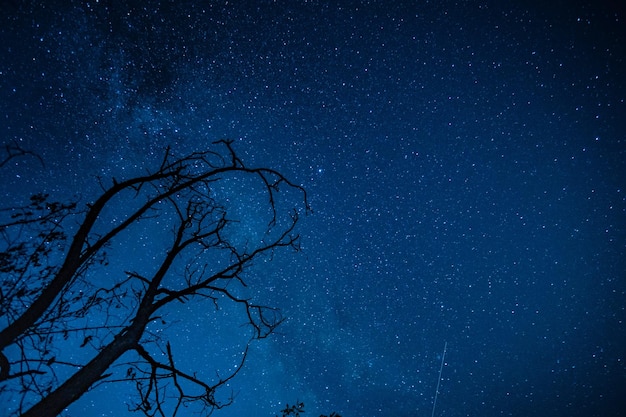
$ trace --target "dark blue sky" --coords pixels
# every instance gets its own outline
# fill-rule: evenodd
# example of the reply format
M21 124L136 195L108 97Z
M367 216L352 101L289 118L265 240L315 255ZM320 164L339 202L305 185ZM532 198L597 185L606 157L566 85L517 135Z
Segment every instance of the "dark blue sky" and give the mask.
M230 386L239 393L234 405L215 416L274 416L286 402L305 401L308 416L337 411L343 416L430 416L444 343L448 343L435 415L444 416L617 416L625 408L626 364L626 117L626 15L619 1L361 1L139 2L134 6L95 0L88 2L3 3L0 30L0 143L16 141L41 155L46 165L25 157L1 172L4 201L22 200L30 193L44 190L62 199L78 195L87 203L99 190L95 176L123 178L144 171L160 161L164 147L170 144L179 154L208 148L215 139L230 137L248 165L274 167L307 188L314 212L299 224L304 252L256 265L249 282L255 297L282 308L288 319L273 338L254 344L247 365ZM232 325L218 335L211 334L221 321L191 304L171 314L184 322L171 332L190 349L185 358L202 373L234 365L245 338L235 316L220 319ZM71 416L121 416L128 394L110 385L87 395L70 409Z

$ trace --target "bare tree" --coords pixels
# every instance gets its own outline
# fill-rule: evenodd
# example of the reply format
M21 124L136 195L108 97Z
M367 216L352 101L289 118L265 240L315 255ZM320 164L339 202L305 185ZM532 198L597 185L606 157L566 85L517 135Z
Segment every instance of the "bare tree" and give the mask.
M177 364L171 342L167 337L167 315L175 306L193 301L208 303L216 309L226 303L236 306L249 326L250 340L266 338L281 322L282 317L278 309L256 303L246 295L246 275L254 261L271 258L280 248L299 249L298 236L294 230L300 214L309 210L304 189L273 169L247 167L237 155L229 141L218 141L215 145L223 148L223 152L200 152L176 159L168 149L158 169L143 176L102 186L102 195L82 210L77 210L77 203L51 202L46 194L34 195L25 207L2 210L4 221L0 226L1 249L0 256L0 397L10 398L15 402L14 414L40 417L57 415L89 390L113 382L131 384L137 391L137 400L129 408L149 416L176 415L180 408L194 405L208 413L229 404L233 398L218 399L215 394L239 372L247 354L247 344L242 350L240 362L227 376L201 377L192 369L185 369ZM252 221L240 218L242 196L238 187L245 187L246 208L253 211ZM151 262L128 262L132 249Z

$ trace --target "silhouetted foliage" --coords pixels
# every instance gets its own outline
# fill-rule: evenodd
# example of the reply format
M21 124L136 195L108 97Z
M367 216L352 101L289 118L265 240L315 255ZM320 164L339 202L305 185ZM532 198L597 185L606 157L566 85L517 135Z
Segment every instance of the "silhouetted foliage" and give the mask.
M240 371L248 353L247 344L242 350L240 361L227 376L208 377L178 365L173 344L166 331L177 324L166 319L173 306L194 301L207 303L216 311L227 302L239 309L242 318L250 327L250 341L267 337L283 320L278 309L256 303L245 295L248 269L257 259L269 259L281 248L299 250L295 228L301 212L309 210L304 189L271 168L248 168L235 152L230 141L219 141L222 152L206 151L175 158L168 148L159 168L142 176L121 181L114 179L107 185L101 180L102 193L82 210L76 202L59 203L46 194L34 194L24 206L0 209L0 403L16 405L5 412L23 416L56 416L87 391L109 383L122 383L137 390L136 402L128 407L149 416L176 415L182 407L197 406L205 414L230 404L233 396L221 400L218 391ZM246 210L254 210L254 225L240 219L242 186L246 191ZM8 146L5 161L28 152Z
M287 403L284 408L281 412L283 417L291 416L300 417L300 413L304 413L304 403L302 402L297 401L296 404L295 404L291 406Z
M287 416L301 417L301 413L305 413L304 407L304 403L299 401L295 401L297 402L293 405L286 404L284 409L281 412L281 417L289 417ZM342 417L334 411L329 416L325 415L321 415L318 417Z

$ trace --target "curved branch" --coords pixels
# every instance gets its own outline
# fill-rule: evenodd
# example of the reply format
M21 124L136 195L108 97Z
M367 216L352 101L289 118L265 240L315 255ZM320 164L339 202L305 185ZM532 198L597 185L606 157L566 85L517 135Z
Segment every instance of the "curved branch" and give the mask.
M4 159L0 161L0 169L5 165L11 160L16 157L28 155L36 157L44 168L45 168L44 162L41 156L31 151L26 150L19 145L15 140L12 144L7 144L4 146L6 155Z
M137 388L140 392L141 403L137 405L137 411L148 411L155 408L161 410L161 401L157 395L159 388L159 381L164 380L171 380L175 387L177 392L176 404L172 416L176 416L181 405L188 402L199 402L209 409L220 409L231 403L220 403L215 398L215 393L218 388L226 384L239 373L243 366L247 357L249 346L246 346L242 359L237 368L224 379L220 378L217 383L210 385L197 377L178 369L174 363L174 359L170 343L166 343L166 351L169 363L167 364L160 362L153 358L145 348L140 344L134 347L140 357L144 359L151 369L147 387L139 379ZM182 379L202 389L203 394L187 394L178 380ZM161 375L158 370L167 371ZM150 398L154 395L154 399Z

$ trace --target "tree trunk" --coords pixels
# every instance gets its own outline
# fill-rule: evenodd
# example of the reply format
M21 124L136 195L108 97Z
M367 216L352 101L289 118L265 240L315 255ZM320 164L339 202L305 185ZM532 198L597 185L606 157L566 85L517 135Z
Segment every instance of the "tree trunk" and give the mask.
M137 344L142 332L142 328L135 323L125 334L119 335L85 366L73 375L55 390L23 414L22 417L54 417L58 415L66 408L80 397L94 384L101 379L103 374L121 355L130 350Z
M187 222L182 222L177 232L175 241L159 269L153 277L147 290L141 301L136 314L132 320L132 324L126 329L121 331L115 338L86 365L57 388L27 411L20 417L53 417L58 415L67 407L79 398L94 384L101 379L104 373L121 355L137 346L153 311L152 303L162 280L177 256L191 240L180 246Z

